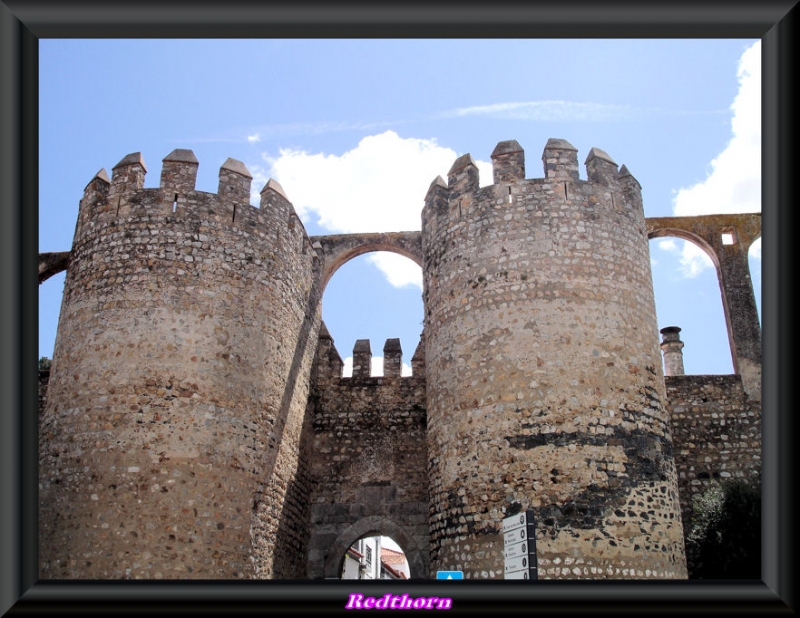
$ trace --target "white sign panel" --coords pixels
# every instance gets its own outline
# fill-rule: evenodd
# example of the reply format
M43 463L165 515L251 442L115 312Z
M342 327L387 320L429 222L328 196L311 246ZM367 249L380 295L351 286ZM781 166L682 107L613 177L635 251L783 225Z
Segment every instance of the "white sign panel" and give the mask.
M503 532L507 534L509 532L525 525L527 521L527 517L525 513L520 513L503 519Z
M531 566L531 560L536 560L535 556L524 555L512 558L506 558L504 571L507 573L527 569Z
M504 547L512 544L516 544L523 541L527 541L529 537L529 532L533 532L527 526L526 527L518 528L504 534Z
M504 556L506 559L513 558L525 555L529 555L529 541L525 540L524 541L512 544L509 544L504 547Z
M504 554L504 578L509 579L527 579L538 580L538 575L535 536L536 536L535 521L533 511L521 512L503 519Z

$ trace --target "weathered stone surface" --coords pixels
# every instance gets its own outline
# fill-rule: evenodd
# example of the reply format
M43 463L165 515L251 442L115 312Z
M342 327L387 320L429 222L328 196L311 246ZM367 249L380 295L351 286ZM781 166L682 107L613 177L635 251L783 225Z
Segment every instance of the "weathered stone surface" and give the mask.
M286 546L302 548L306 540L307 504L290 498L308 492L298 477L300 441L319 320L319 287L313 271L317 259L289 203L266 203L260 210L230 197L189 190L173 206L160 189L140 189L138 176L122 185L110 209L100 193L81 201L80 224L71 253L46 405L40 428L40 575L45 578L224 578L304 576L303 553L278 560ZM137 174L143 169L138 156L128 156L115 170L135 168Z
M38 283L40 284L59 272L66 270L68 264L70 252L57 252L43 253L39 254L38 271Z
M348 536L349 527L370 524L368 532L386 534L399 543L409 559L412 578L427 578L429 569L428 511L429 505L427 463L425 375L401 376L399 368L402 362L399 339L389 339L383 350L397 355L397 369L382 376L371 376L369 370L356 372L356 355L370 351L370 340L359 340L354 347L354 372L351 378L343 378L341 358L326 330L322 330L314 370L308 412L313 424L313 435L308 446L312 490L310 496L311 508L310 547L313 558L309 560L308 577L338 577L345 549L356 539ZM343 549L329 543L325 535L332 533L342 539Z
M102 169L84 189L71 251L40 256L40 276L68 270L51 372L40 372L40 577L45 578L335 578L347 547L361 536L377 532L393 537L409 555L412 577L429 578L437 569L463 569L468 578L502 578L502 519L510 509L535 510L540 578L685 578L683 536L693 496L715 478L757 478L760 470L760 331L746 260L748 246L760 235L760 215L644 219L640 183L597 148L587 158L588 181L578 177L577 150L564 140L549 140L542 156L545 179L524 179L524 150L512 139L494 149L495 185L480 188L477 168L469 154L457 159L446 182L437 177L425 197L421 231L308 237L283 189L273 179L262 189L260 208L249 205L250 173L233 158L222 165L217 195L194 190L197 163L190 151L176 150L164 160L160 188L143 189L146 168L139 152L127 156L115 167L111 182ZM371 345L362 339L354 352L359 370L343 379L341 358L320 318L319 301L328 279L346 260L375 249L405 254L423 267L425 328L410 361L414 375L401 377L402 347L392 338L383 346L386 376L370 376ZM672 234L699 243L718 264L736 376L663 376L646 239ZM664 351L680 355L675 340Z
M761 403L748 398L739 375L681 375L666 377L667 401L671 418L684 526L691 522L692 496L705 491L711 482L732 479L757 481L761 468Z
M422 218L436 218L435 233L423 234L429 450L432 500L431 539L432 570L463 570L468 578L503 578L501 521L507 509L517 503L538 513L539 577L585 577L584 569L599 568L599 578L625 561L628 578L646 570L652 578L681 578L686 576L677 487L659 349L644 215L637 201L631 202L612 184L573 180L568 176L512 184L513 202L505 199L506 184L477 189L455 209L428 201ZM557 561L583 559L581 567L566 573ZM560 147L571 158L575 152Z

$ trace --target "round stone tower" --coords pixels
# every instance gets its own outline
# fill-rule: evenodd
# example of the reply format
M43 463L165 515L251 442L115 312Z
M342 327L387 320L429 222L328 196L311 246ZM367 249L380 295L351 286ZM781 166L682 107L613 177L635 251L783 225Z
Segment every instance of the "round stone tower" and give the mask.
M492 154L494 184L480 189L477 167L469 154L456 159L445 181L438 177L429 188L422 215L429 448L431 487L431 570L464 570L466 578L504 578L502 518L521 509L535 512L539 578L686 578L686 568L676 475L665 395L640 184L601 150L592 149L585 162L588 180L579 179L577 150L565 140L550 139L543 152L544 178L526 180L524 154L517 141L500 142Z
M285 513L291 512L298 443L308 388L308 376L319 324L318 293L314 285L314 253L300 221L277 183L270 181L262 191L260 209L250 205L251 175L242 163L229 158L220 169L217 195L194 190L198 161L190 150L176 150L164 159L159 188L144 188L145 165L139 152L126 156L114 169L111 181L103 169L87 186L81 204L66 280L52 367L48 402L40 427L40 577L45 578L181 578L302 577L282 555L282 547L297 545Z

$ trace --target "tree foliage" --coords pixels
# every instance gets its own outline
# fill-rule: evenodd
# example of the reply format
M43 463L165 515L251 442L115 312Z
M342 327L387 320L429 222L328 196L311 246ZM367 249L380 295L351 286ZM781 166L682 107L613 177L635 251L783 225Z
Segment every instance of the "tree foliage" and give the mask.
M751 484L741 480L720 483L715 482L702 494L695 496L693 503L693 517L691 529L687 539L687 556L690 566L690 577L698 579L761 579L761 492L760 481Z

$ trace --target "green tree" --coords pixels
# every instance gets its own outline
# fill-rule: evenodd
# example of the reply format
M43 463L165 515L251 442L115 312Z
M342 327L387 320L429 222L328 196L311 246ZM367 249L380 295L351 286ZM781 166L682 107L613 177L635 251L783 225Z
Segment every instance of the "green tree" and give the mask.
M761 579L761 491L760 480L752 484L739 480L721 483L715 482L704 493L694 497L692 526L687 539L687 556L690 566L690 577L698 579Z

